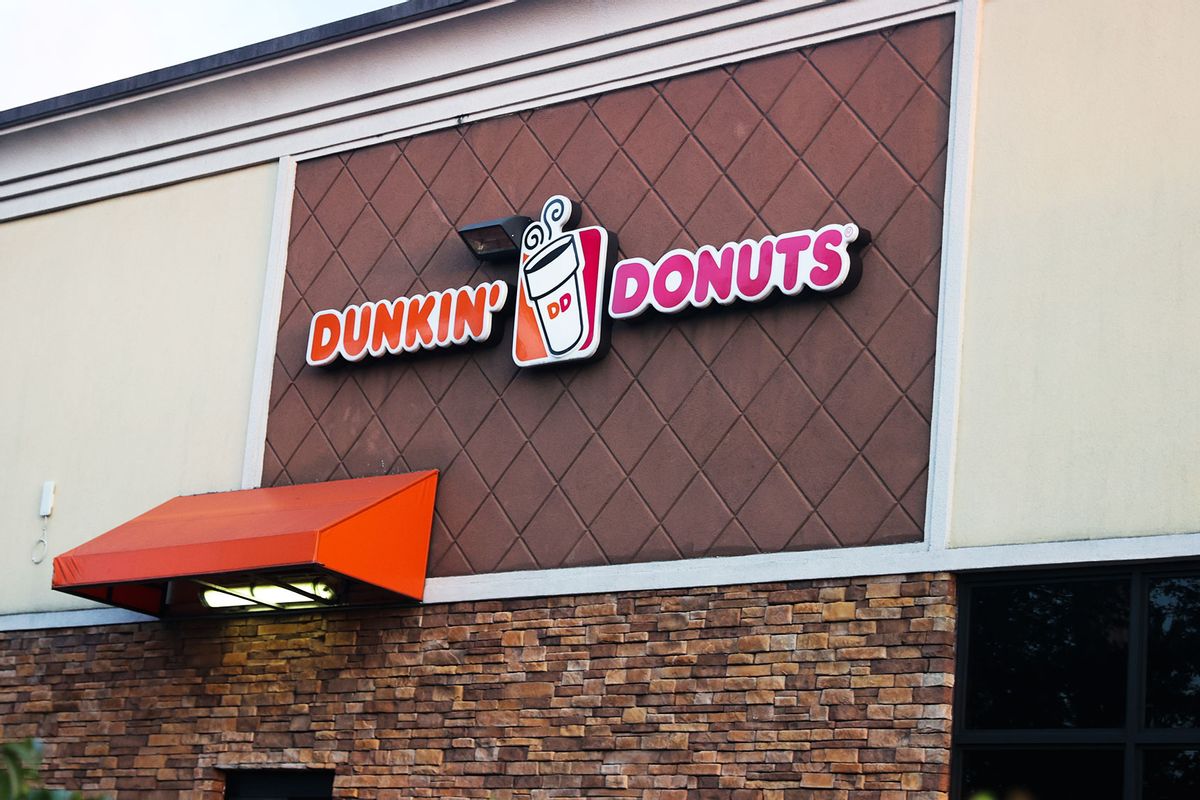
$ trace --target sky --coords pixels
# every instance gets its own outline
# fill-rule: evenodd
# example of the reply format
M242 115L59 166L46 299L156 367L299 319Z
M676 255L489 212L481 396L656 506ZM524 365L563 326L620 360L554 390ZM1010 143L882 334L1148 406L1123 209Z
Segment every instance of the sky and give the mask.
M90 87L389 6L400 0L0 0L0 110L6 109Z

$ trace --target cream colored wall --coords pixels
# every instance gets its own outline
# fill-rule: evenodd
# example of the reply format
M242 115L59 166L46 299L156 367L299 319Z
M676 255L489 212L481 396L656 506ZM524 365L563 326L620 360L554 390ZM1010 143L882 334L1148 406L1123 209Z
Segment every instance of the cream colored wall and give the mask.
M268 165L0 224L0 294L4 314L0 369L0 614L82 607L90 604L50 590L52 557L176 495L239 488L266 265L276 167ZM31 563L30 552L41 530L37 507L43 480L57 480L57 502L48 526L49 556L39 566Z
M950 539L955 546L1200 531L1200 185L1200 105L1193 101L1200 72L1200 2L1176 0L985 0L982 9L977 118L968 245L960 405Z

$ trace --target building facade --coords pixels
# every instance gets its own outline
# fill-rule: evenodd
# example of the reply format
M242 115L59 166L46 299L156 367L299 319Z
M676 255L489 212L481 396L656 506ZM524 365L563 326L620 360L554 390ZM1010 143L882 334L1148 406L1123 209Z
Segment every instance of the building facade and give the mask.
M1200 65L1188 39L1191 4L1154 0L1135 18L1119 0L846 0L830 3L412 1L371 15L0 114L0 291L9 303L0 518L8 557L0 594L0 739L43 738L48 783L121 797L684 798L879 800L1196 797L1200 776L1200 327L1200 282L1186 257L1195 238L1198 113L1175 86Z

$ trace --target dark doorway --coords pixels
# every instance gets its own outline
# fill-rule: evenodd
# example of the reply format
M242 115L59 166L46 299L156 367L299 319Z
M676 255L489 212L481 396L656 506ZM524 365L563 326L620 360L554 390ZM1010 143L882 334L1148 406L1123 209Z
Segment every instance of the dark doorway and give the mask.
M332 800L334 772L322 770L294 770L239 770L226 772L226 800Z

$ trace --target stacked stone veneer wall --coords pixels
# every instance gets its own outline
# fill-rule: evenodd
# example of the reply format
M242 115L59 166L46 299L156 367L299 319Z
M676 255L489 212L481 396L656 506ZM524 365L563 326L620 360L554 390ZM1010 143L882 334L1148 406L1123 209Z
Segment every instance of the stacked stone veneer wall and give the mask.
M947 574L922 575L348 611L311 615L141 624L0 634L0 738L40 736L47 741L49 781L126 798L220 798L223 769L254 766L333 768L337 797L545 798L577 797L931 800L947 797L954 637L953 585Z

